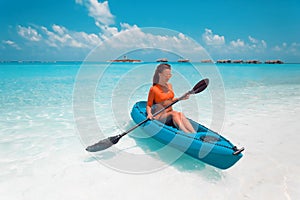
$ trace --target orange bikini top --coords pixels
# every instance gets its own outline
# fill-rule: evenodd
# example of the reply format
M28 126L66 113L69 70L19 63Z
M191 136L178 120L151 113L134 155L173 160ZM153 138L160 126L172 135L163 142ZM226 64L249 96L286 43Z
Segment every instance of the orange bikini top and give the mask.
M151 107L153 104L162 103L167 100L172 100L174 97L174 93L169 84L168 86L168 90L167 92L163 91L163 89L161 85L157 84L153 86L152 86L149 91L147 105Z

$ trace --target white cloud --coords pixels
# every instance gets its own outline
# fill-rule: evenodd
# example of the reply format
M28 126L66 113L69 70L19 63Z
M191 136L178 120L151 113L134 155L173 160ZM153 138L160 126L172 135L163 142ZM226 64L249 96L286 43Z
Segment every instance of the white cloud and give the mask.
M105 40L112 36L113 36L119 33L119 31L117 27L112 27L104 25L97 24L99 25L97 26L101 28L101 35L100 33L101 39Z
M238 53L241 51L241 50L245 52L253 52L260 53L264 51L267 47L267 43L263 40L259 40L250 36L248 38L250 42L246 42L241 39L234 40L230 42L230 46L228 48L231 50L235 50L237 54Z
M189 41L182 33L178 33L178 34L174 36L166 34L164 35L159 34L155 34L155 28L149 33L146 32L135 25L130 27L127 23L126 28L127 29L122 29L119 33L114 35L115 36L111 38L109 42L112 46L129 47L134 47L138 48L141 47L162 48L168 48L168 49L180 46L183 48L185 47L180 45L185 41Z
M102 40L100 39L98 35L91 33L93 34L88 34L84 32L74 32L73 34L73 38L78 41L79 41L84 44L85 44L86 47L90 49L95 47L100 44Z
M87 8L89 12L89 16L93 17L95 20L95 22L98 27L107 26L111 25L115 23L114 20L115 17L111 14L108 3L108 1L105 1L102 3L97 0L75 0L76 3L82 5L83 5Z
M235 48L244 47L246 46L244 41L240 40L242 39L237 39L236 41L232 41L231 40L230 45Z
M285 48L287 47L287 43L285 42L281 45Z
M38 31L34 29L29 26L30 27L26 27L28 28L19 25L17 28L18 30L18 34L24 38L25 38L31 41L35 41L36 42L41 40L42 39L41 35L37 32Z
M53 25L52 28L53 31L48 30L46 27L41 27L41 29L45 35L45 41L49 46L56 47L67 47L84 48L91 49L98 45L101 41L101 39L95 34L88 34L84 32L77 32L71 31L66 28L62 26L57 25Z
M127 49L140 48L150 48L165 49L172 51L190 55L198 53L200 54L204 52L204 48L197 44L192 40L181 33L173 34L161 34L166 31L159 30L158 32L152 31L149 32L140 28L136 25L131 25L127 23L120 23L120 31L115 25L115 17L111 12L107 1L101 2L97 0L75 0L76 3L87 8L89 16L93 17L96 25L100 28L99 34L94 33L78 32L67 29L66 27L55 24L50 28L34 26L25 27L20 25L17 26L17 31L20 36L35 43L32 43L43 47L46 45L60 49L67 47L73 47L79 49L89 50L92 49L105 41L107 53L116 53L111 51L123 52ZM241 39L235 39L229 42L225 43L225 36L214 34L211 29L206 28L201 38L206 46L211 52L232 55L241 55L241 53L258 53L262 52L267 48L267 44L265 40L257 39L251 36ZM291 52L299 55L300 49L300 43L293 43L291 44L283 43L272 48L275 51L281 51L286 53ZM2 47L8 46L13 47L19 50L21 49L16 43L10 40L2 40Z
M267 43L263 40L261 40L261 43L263 48L267 48Z
M300 43L293 42L291 46L294 47L300 48L298 47L300 47Z
M260 50L265 49L267 48L267 44L264 40L260 40L255 38L251 36L248 36L248 38L250 42L250 44L245 43L247 44L244 46L248 46L251 50L252 49Z
M2 43L6 45L10 46L18 50L22 50L21 49L14 41L8 40L3 40Z
M217 55L218 59L221 56L227 56L231 58L241 58L241 57L245 58L251 56L260 56L264 53L266 53L267 46L267 42L265 40L261 40L256 38L252 36L249 36L245 39L241 38L237 38L225 43L225 38L226 36L215 35L211 29L205 29L205 31L202 35L202 38L206 45L204 46L207 48L208 52L212 54L213 55Z
M251 43L257 44L258 42L258 40L250 36L248 36L248 40L249 39Z
M34 41L39 41L41 45L45 45L60 49L67 47L86 49L92 49L105 41L105 53L109 54L115 51L123 52L129 49L138 48L151 48L164 49L176 52L196 54L195 52L203 52L204 50L202 47L181 33L161 35L165 32L161 30L156 33L157 29L153 28L150 32L141 29L136 25L131 25L127 23L120 23L120 31L116 26L112 26L114 23L114 18L109 9L107 0L102 3L95 0L75 0L76 3L87 7L90 16L95 19L95 23L100 29L100 33L98 34L93 33L89 34L85 32L78 32L69 30L63 26L55 24L50 28L44 26L38 27L37 25L34 29L30 27L26 28L19 25L20 32L19 34L25 38ZM215 35L213 37L214 43L224 43L224 37Z
M119 57L119 56L135 50L147 51L147 49L151 50L159 50L167 52L171 52L179 57L184 57L188 58L192 60L201 60L201 58L205 59L209 58L204 48L194 41L186 36L182 33L177 32L166 29L158 28L140 28L135 25L131 26L128 24L122 24L122 29L116 34L104 40L102 45L97 48L95 55L97 55L91 60L107 60Z
M291 44L290 51L295 55L300 55L300 43L297 43L295 42Z
M293 42L292 44L289 44L285 42L282 43L282 44L274 46L272 49L273 51L280 52L287 54L291 54L299 56L300 54L300 43Z
M206 45L212 45L210 46L219 45L224 45L225 43L225 38L226 37L215 34L213 34L212 30L208 29L205 29L205 33L202 36L202 38Z
M286 42L281 43L283 44L277 45L271 49L278 52L279 51L284 51L282 50L287 51L287 47L288 49L287 45L288 46Z
M281 47L280 48L277 44L273 49L275 51L281 51L282 50Z
M122 30L126 30L135 29L137 28L137 25L134 25L132 26L127 23L121 23L120 25Z
M60 35L64 35L67 31L68 30L64 27L57 25L54 24L52 27L53 30Z

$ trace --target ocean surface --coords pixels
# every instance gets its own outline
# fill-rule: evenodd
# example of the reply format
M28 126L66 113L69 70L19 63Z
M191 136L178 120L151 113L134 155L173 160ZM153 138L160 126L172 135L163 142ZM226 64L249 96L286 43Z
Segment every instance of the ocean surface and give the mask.
M280 200L300 199L300 163L299 159L300 144L300 64L267 65L263 64L203 64L171 63L173 71L172 83L176 96L182 95L201 79L210 78L210 85L205 91L175 105L174 109L181 110L189 117L220 133L239 147L245 147L242 159L229 169L221 170L196 160L184 154L176 160L169 160L169 156L177 151L171 148L168 154L160 155L156 149L164 148L162 144L146 136L141 130L137 129L120 140L113 148L93 154L86 152L85 148L101 139L121 133L134 125L130 117L131 106L137 101L146 100L153 73L157 63L110 64L106 63L1 63L0 68L0 191L2 200L65 199L132 199L191 199L265 199ZM147 166L145 169L136 155L148 157L157 161L160 165Z

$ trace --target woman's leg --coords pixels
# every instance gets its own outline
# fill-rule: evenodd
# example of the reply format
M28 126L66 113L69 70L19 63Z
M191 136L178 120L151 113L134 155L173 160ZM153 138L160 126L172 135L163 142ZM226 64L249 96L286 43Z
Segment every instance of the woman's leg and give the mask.
M173 111L169 111L171 112L167 112L160 115L158 119L159 120L164 123L165 123L166 119L171 116L174 124L181 130L187 133L191 132L187 129L186 128L182 122L181 117L178 113L179 112Z
M176 124L179 128L180 129L185 132L188 133L195 133L195 131L190 123L186 117L180 112L172 111L172 115L174 124Z
M190 133L194 133L196 132L190 121L188 120L182 112L177 112L177 114L180 118L180 120L184 127L187 131L184 132Z
M196 132L189 120L187 119L183 113L179 112L179 114L181 118L182 122L187 130L191 133L195 133Z
M173 123L181 130L187 133L194 133L196 132L190 122L184 115L183 113L174 111L169 111L171 112L167 112L160 115L158 119L163 122L165 123L166 119L171 116L173 120Z

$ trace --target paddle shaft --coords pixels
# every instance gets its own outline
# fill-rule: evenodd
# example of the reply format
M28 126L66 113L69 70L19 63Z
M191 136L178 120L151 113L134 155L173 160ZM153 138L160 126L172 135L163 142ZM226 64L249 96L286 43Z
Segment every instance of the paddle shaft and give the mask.
M147 118L125 132L124 132L121 134L114 136L109 137L103 140L101 140L93 145L87 147L86 150L90 152L94 152L103 150L108 148L117 143L121 138L129 133L135 129L149 120L151 119ZM193 89L189 91L179 98L175 100L175 101L163 108L157 112L153 114L153 117L157 116L159 114L179 101L185 99L187 95L200 93L201 92L206 88L209 82L209 80L208 79L204 79L200 81L193 87Z

